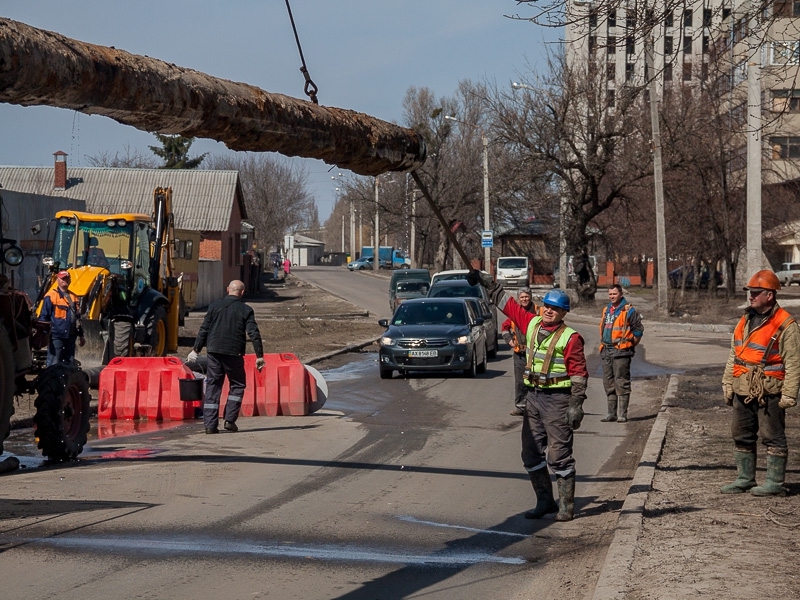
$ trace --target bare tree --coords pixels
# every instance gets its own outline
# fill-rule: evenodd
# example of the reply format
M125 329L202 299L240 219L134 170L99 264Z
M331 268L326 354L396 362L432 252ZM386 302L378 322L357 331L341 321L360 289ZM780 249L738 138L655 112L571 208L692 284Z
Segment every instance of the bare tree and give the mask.
M160 167L154 154L146 154L137 149L132 149L130 145L126 144L121 151L104 151L97 155L86 157L89 165L95 167L124 168L138 168L151 169Z

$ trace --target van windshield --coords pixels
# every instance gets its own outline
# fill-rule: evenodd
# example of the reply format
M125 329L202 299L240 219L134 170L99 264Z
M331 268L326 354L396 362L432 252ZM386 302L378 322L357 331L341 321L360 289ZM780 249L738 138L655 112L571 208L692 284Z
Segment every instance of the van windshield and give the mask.
M497 264L497 268L518 269L522 269L527 268L527 259L523 257L515 257L513 258L499 258Z

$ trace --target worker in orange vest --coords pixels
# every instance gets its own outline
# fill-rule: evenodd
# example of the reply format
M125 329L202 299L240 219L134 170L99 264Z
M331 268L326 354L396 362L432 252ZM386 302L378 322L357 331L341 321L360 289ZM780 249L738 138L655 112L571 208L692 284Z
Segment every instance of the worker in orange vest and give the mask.
M513 364L515 384L514 391L514 409L510 414L514 416L524 416L526 404L527 390L523 377L527 362L526 353L526 332L519 329L509 317L501 325L501 335L513 352ZM525 310L535 315L540 315L540 308L533 302L531 289L525 286L520 288L517 294L518 304Z
M39 321L50 323L50 337L46 361L48 367L58 363L73 364L76 343L78 339L81 347L85 345L85 340L81 324L79 306L79 298L68 289L71 282L70 272L61 270L56 277L56 287L50 290L44 297Z
M770 496L785 495L784 485L788 450L785 428L785 410L796 405L800 384L800 329L791 315L777 304L777 291L782 287L777 277L771 270L761 270L754 274L744 289L749 292L749 306L736 327L732 339L731 348L722 381L723 394L727 404L733 407L733 418L731 430L735 446L734 456L737 467L737 480L720 488L721 493L728 494L749 492L757 496ZM757 487L755 478L758 432L767 452L767 472L765 484Z

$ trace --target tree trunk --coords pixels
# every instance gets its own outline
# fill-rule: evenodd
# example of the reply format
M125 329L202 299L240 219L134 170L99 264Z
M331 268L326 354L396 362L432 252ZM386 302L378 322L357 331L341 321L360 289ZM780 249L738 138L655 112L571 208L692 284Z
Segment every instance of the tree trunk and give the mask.
M404 171L417 168L425 161L425 142L417 132L357 112L319 105L280 94L272 94L250 85L216 78L155 59L74 40L15 21L0 18L0 101L24 106L45 105L105 116L144 131L214 139L223 142L232 150L275 151L285 155L319 159L362 175L374 176L389 171Z

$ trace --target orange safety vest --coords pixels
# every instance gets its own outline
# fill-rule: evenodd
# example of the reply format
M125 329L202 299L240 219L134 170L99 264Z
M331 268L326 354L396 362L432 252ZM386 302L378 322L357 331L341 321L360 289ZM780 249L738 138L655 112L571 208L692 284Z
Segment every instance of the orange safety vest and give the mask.
M628 321L628 311L634 307L628 303L619 312L612 325L612 346L617 349L622 350L626 350L633 347L634 336L630 328ZM606 318L608 311L609 305L605 305L600 322L600 351L604 350L603 335Z
M781 380L785 380L785 368L782 357L780 356L777 341L784 329L795 321L789 313L780 307L776 307L774 313L763 323L748 333L744 339L744 330L747 319L744 315L740 320L734 332L734 349L735 355L733 369L733 377L740 377L757 365L763 365L765 375Z
M516 324L512 321L511 323L512 341L512 349L514 353L520 354L526 352L526 334L518 328ZM539 307L533 302L529 311L530 312L538 316L542 316L544 306Z

